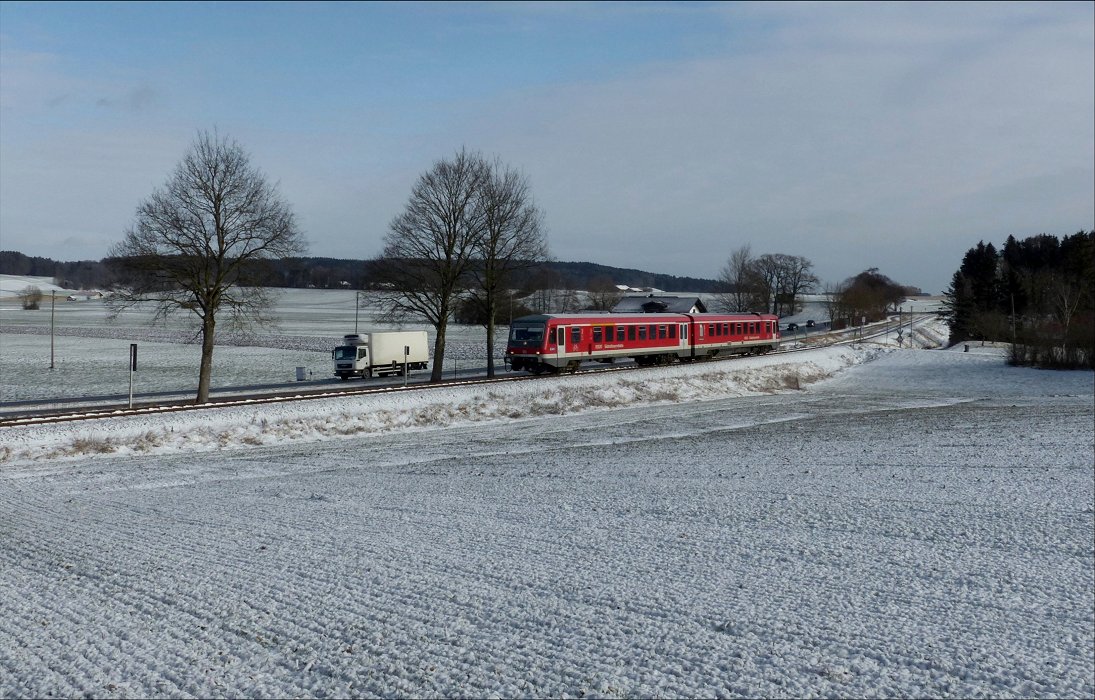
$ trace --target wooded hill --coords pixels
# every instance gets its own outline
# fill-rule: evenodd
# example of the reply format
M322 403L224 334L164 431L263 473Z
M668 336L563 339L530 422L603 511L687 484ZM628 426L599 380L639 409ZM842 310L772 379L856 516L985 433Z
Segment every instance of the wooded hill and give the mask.
M611 285L626 285L637 288L650 287L669 292L713 293L719 291L719 282L712 279L683 277L583 262L553 262L545 263L515 281L515 287L529 289L550 287L562 289L586 290ZM372 261L316 257L307 257L271 261L270 286L296 288L337 288L368 289L370 284ZM60 286L71 289L107 289L123 283L103 260L93 261L62 262L48 258L27 256L16 251L0 251L0 274L51 278Z

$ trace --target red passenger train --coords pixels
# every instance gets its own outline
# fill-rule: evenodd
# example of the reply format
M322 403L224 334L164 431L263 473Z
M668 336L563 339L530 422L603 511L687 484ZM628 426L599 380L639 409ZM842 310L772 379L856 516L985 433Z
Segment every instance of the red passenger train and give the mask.
M610 313L588 314L548 314L524 316L511 322L505 361L510 369L538 373L576 370L583 361L612 362L617 359L628 358L641 365L667 364L674 361L689 362L728 354L764 353L777 347L780 341L777 316L760 314L668 313L615 314Z

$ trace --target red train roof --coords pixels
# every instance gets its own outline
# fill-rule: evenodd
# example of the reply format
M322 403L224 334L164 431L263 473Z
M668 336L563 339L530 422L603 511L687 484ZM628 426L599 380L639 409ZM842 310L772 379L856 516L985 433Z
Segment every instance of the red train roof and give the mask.
M761 320L778 321L778 317L771 314L746 314L698 313L694 314L676 313L622 313L597 312L593 313L543 314L525 316L514 320L513 322L545 322L553 320L572 323L603 323L607 324L634 323L655 323L682 322L687 318L701 323L728 322L747 322Z

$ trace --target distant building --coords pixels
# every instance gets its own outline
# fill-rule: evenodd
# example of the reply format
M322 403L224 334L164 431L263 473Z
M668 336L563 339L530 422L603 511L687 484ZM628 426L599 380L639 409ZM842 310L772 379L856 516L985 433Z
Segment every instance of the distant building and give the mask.
M705 313L708 309L699 297L685 297L649 294L641 296L625 296L611 309L611 313Z

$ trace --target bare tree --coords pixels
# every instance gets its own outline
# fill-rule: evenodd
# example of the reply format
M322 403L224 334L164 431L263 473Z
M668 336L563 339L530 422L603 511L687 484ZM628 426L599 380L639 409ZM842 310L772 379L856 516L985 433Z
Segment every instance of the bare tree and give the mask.
M781 256L785 270L782 281L781 298L786 299L789 306L789 313L794 314L800 309L799 299L801 295L813 292L819 283L819 279L811 272L813 265L809 260L801 256Z
M884 318L889 308L897 309L900 302L905 298L904 287L879 272L877 268L872 268L844 281L837 289L834 296L838 316L853 325L861 322L864 317L871 321Z
M459 293L469 282L469 267L482 241L486 225L479 194L490 175L489 167L482 157L462 149L450 160L441 160L419 178L403 211L390 224L382 254L374 263L375 280L384 291L380 300L385 310L385 316L394 320L414 317L423 319L436 329L431 381L438 382L442 377L447 327Z
M813 290L820 281L811 273L812 263L804 257L781 254L765 254L756 259L750 266L753 274L752 285L755 289L755 305L762 305L773 313L782 316L796 311L800 295Z
M824 297L824 307L832 329L837 329L837 320L841 318L841 294L843 290L843 285L831 283L826 283L823 291Z
M722 310L729 312L743 312L752 310L755 300L756 273L750 247L747 243L734 251L721 271L718 279L722 284L724 290L716 295L716 302Z
M496 160L489 168L489 175L483 179L478 197L478 208L482 216L483 232L475 246L476 264L472 265L471 271L475 286L471 293L484 312L487 335L487 374L494 377L494 344L495 326L500 304L512 298L510 288L514 273L536 267L547 259L548 253L543 228L543 215L533 202L527 179L524 175Z
M19 297L23 310L36 310L40 308L40 303L44 295L40 288L35 285L29 285L20 292Z
M179 310L195 315L201 339L201 355L196 403L208 402L216 328L221 310L229 312L230 327L245 328L268 320L265 314L273 297L260 285L267 271L264 261L299 255L306 251L306 242L298 230L289 205L262 173L251 165L250 158L238 143L208 132L201 132L169 180L138 207L135 223L111 249L109 262L129 285L111 298L116 312L139 302L154 302L157 320Z
M778 297L783 287L786 269L782 259L788 256L777 254L764 254L755 260L752 266L755 275L757 302L764 307L764 311L779 314L779 301Z

